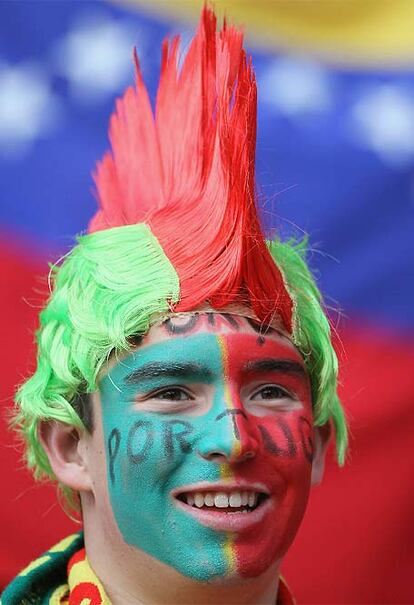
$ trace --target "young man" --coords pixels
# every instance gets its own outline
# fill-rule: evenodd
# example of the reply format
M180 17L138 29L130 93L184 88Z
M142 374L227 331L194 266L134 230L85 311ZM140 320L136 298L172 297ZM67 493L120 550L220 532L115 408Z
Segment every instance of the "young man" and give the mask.
M67 538L25 569L3 593L3 605L29 603L112 604L222 603L269 604L293 602L279 574L280 564L296 533L304 513L310 486L322 478L325 447L334 424L340 463L346 449L346 426L336 391L337 364L318 290L303 260L300 245L264 240L256 213L254 175L256 92L253 70L242 49L242 33L227 25L217 34L214 14L207 8L179 73L177 67L178 39L164 45L162 70L154 117L137 62L137 86L127 90L110 122L111 150L99 165L95 177L100 207L85 234L54 273L54 289L41 318L37 372L19 389L16 422L27 442L27 459L36 476L56 479L69 506L81 513L84 533Z

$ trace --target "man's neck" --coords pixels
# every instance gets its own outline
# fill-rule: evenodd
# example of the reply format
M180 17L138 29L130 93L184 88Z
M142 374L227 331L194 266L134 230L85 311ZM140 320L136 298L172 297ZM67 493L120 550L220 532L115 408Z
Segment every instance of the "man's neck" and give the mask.
M112 582L106 586L107 593L112 605L155 605L170 605L180 603L180 605L204 605L213 603L217 605L275 605L277 597L278 578L271 585L263 586L254 581L250 580L231 586L226 585L225 582L214 584L200 583L198 587L174 584L170 584L167 578L162 578L162 581L154 584L148 583L145 587L141 586L129 587L134 589L132 590L120 587L118 583Z
M163 576L157 581L151 581L148 577L144 583L122 586L116 578L103 582L112 605L129 605L133 603L137 605L169 605L179 603L183 605L201 605L213 603L217 605L272 605L276 603L278 583L277 577L271 584L263 584L251 579L237 584L229 585L225 582L210 584L201 582L196 586L191 582L170 582L168 577Z

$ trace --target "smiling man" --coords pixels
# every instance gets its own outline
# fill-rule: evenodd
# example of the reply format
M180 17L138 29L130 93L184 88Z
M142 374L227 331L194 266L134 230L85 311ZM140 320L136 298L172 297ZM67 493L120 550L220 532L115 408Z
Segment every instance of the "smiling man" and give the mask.
M254 602L262 602L259 589L268 577L270 602L275 603L279 562L295 535L306 505L313 467L314 480L321 471L322 445L318 437L317 459L313 451L312 407L309 379L301 357L288 338L271 329L264 337L253 322L244 316L195 313L171 318L152 327L139 348L114 366L101 380L99 393L94 396L96 429L87 441L86 463L96 484L93 500L83 506L87 550L89 561L112 595L116 594L123 573L133 580L127 591L119 596L126 603L138 579L143 602L166 602L163 590L180 586L179 577L163 565L150 562L144 553L202 584L192 585L191 598L174 596L173 602L232 602L238 592L237 602L245 602L240 593L250 589L255 596ZM155 596L148 565L160 576L171 577ZM240 579L260 578L259 582L251 581L244 587ZM117 561L122 561L122 573L116 573ZM88 479L83 491L92 489ZM126 549L126 543L137 549ZM53 435L46 440L53 444Z
M110 130L112 149L97 167L95 178L100 206L88 229L54 273L54 289L41 317L37 372L19 389L16 423L26 440L28 463L37 476L56 479L69 507L81 513L84 532L67 538L25 569L3 593L3 605L30 603L66 604L168 604L237 603L270 605L294 602L278 572L303 517L311 485L321 481L326 444L334 427L340 463L346 450L346 424L336 392L337 364L318 290L304 262L301 245L265 240L257 218L254 177L256 90L253 70L242 49L242 33L227 25L217 34L214 14L207 8L179 73L177 65L178 41L166 42L154 117L136 58L137 82L117 103Z

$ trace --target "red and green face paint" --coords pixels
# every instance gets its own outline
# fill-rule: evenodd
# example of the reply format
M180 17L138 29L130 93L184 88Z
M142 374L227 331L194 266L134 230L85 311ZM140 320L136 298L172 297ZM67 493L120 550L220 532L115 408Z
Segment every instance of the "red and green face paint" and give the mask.
M262 335L253 321L239 316L210 313L194 314L173 318L152 328L138 349L119 363L100 382L109 494L116 521L125 541L200 582L226 576L257 576L281 559L295 535L304 512L309 492L313 450L312 416L309 381L301 357L289 341L274 330Z

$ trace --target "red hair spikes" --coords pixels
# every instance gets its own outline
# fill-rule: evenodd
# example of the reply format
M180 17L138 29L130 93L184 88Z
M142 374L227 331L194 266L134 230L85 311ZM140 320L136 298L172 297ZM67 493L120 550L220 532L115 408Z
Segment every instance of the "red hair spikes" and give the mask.
M175 311L195 310L206 302L218 309L233 303L248 305L262 322L271 322L276 313L280 315L287 330L292 328L292 303L281 274L268 251L257 215L255 184L256 106L256 83L250 59L246 59L241 31L225 24L220 32L216 33L216 18L212 10L206 7L180 71L178 67L179 38L164 42L161 73L154 116L137 61L136 86L128 88L122 99L118 100L110 125L110 139L112 148L98 165L95 177L100 209L90 223L90 232L122 225L147 222L177 272L180 282L180 300Z

